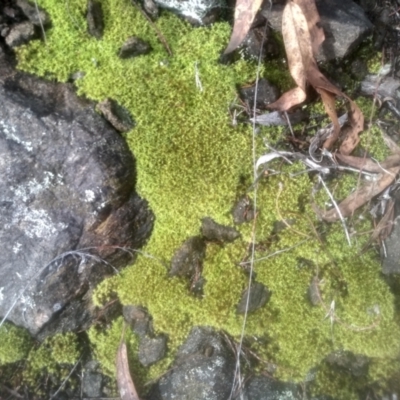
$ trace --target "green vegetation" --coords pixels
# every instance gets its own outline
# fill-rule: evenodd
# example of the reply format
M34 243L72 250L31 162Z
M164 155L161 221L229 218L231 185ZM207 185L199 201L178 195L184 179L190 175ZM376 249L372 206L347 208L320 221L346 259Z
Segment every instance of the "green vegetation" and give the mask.
M175 351L194 325L206 325L225 330L235 337L239 336L243 320L234 310L249 279L238 263L246 256L252 226L241 226L242 239L228 245L208 244L203 273L205 280L204 297L198 298L189 294L187 282L177 278L169 278L165 267L180 244L190 236L198 234L202 217L209 216L220 223L232 225L230 210L234 201L252 182L251 131L245 126L233 127L227 110L236 93L235 86L255 79L255 67L242 60L228 67L217 63L220 52L228 42L230 27L225 23L218 23L209 28L194 29L167 12L156 22L174 52L173 57L169 57L144 18L125 0L104 0L105 32L102 41L87 36L84 18L86 0L70 0L68 9L54 0L41 0L39 4L51 14L53 26L47 33L47 46L38 41L18 49L19 68L64 82L75 72L84 72L84 77L76 81L79 93L98 101L110 96L131 111L137 126L125 137L137 160L137 189L147 200L156 217L154 231L145 251L161 261L140 256L135 264L117 276L100 284L95 293L95 301L102 306L115 292L123 304L140 304L147 307L154 320L155 331L168 333L169 354L167 358L147 371L138 367L135 354L137 340L132 334L127 337L132 365L138 368L139 381L155 377L169 364ZM313 183L308 174L289 175L304 169L299 163L282 169L282 174L261 181L259 186L256 237L259 244L255 257L262 258L281 250L287 251L257 262L255 266L256 278L273 292L267 306L249 315L245 333L263 339L254 347L262 357L278 365L278 377L299 381L331 351L341 349L383 360L399 352L393 296L380 276L380 266L373 251L360 254L368 236L354 235L352 247L348 247L341 224L321 225L312 209L310 195ZM89 330L89 337L106 373L113 374L115 356L123 325L120 318L107 331ZM116 55L123 42L133 34L149 41L153 49L151 54L133 59L120 60ZM30 359L36 370L54 367L46 343ZM312 306L307 297L308 287L315 276L319 279L323 305ZM294 224L273 235L274 222L292 218ZM335 314L339 319L331 326L330 318L323 320L333 299L336 305ZM361 233L371 228L370 222L354 220L351 225ZM348 178L337 192L343 198L355 179ZM203 92L195 84L195 62L197 62ZM265 67L264 76L284 77ZM72 352L69 361L73 363L78 354ZM272 137L279 138L281 133L278 128ZM281 160L271 164L279 170Z
M28 353L32 345L32 341L30 335L26 330L17 327L9 323L4 323L0 328L0 366L18 361L24 359Z

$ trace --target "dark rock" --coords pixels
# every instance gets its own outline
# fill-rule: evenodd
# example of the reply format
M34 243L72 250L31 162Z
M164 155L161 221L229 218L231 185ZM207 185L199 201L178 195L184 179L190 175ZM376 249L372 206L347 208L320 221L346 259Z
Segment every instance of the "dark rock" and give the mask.
M98 362L93 360L86 363L83 370L82 385L82 391L84 395L90 398L98 398L102 396L103 377L102 374L98 372L98 366L99 368Z
M307 113L300 109L298 109L293 111L286 113L286 115L280 112L276 111L269 112L264 114L258 115L254 118L250 118L250 122L256 121L254 122L259 125L268 126L288 126L288 118L291 125L296 124L305 120L309 117Z
M383 274L388 275L400 275L400 245L399 247L400 239L400 230L399 217L396 218L397 223L395 223L392 231L389 237L385 241L385 245L386 251L382 263L382 270Z
M362 377L368 375L369 362L369 358L363 355L354 354L348 351L337 351L333 353L326 357L326 361L331 365L346 371L347 374L351 374L355 377Z
M232 214L234 223L236 224L240 224L252 221L254 218L254 211L251 200L246 196L242 196L244 197L239 198L232 210Z
M204 237L208 240L212 241L225 242L232 242L240 237L240 233L236 229L232 227L226 226L216 223L213 219L209 217L202 218L201 232Z
M314 277L311 282L307 292L308 293L308 297L312 305L315 306L319 305L321 303L321 299L319 285L319 281L317 277Z
M152 332L151 324L151 318L147 311L143 307L139 306L131 305L127 305L123 307L123 315L125 320L131 327L133 331L141 337L143 337Z
M176 362L172 370L163 377L160 380L153 388L148 398L152 400L158 399L163 400L170 400L174 399L187 400L225 400L229 398L234 377L235 361L230 350L223 340L221 336L210 328L198 327L194 327L191 331L186 341L178 351Z
M5 16L11 20L15 20L19 19L20 15L19 11L14 7L6 5L3 9L2 11L4 16Z
M34 26L31 22L27 21L12 25L5 39L7 45L13 48L23 44L27 42L32 39L35 35L35 31Z
M135 192L135 169L134 160L125 141L104 119L95 112L93 104L76 96L71 85L48 82L14 71L2 54L0 63L0 168L3 179L0 183L0 239L2 250L0 257L0 316L8 315L8 319L36 335L46 328L48 334L87 327L97 315L92 303L90 291L101 280L132 261L130 254L119 248L140 248L148 238L152 228L153 217L146 204Z
M138 358L141 364L146 367L151 365L161 360L165 355L167 348L167 339L164 335L160 335L154 338L146 337L141 338L139 346Z
M280 54L280 50L279 45L274 37L271 33L270 27L264 36L265 28L265 21L263 21L262 26L257 26L251 29L250 30L240 47L242 50L245 57L251 60L256 60L266 61L278 56ZM260 55L261 45L262 47L262 54Z
M245 387L243 395L243 400L301 400L303 397L295 385L291 383L283 382L270 378L266 376L255 376L249 380Z
M332 60L336 58L342 58L346 56L361 43L363 39L371 33L373 26L366 16L362 8L354 2L350 0L344 2L341 0L317 0L316 5L319 12L323 29L325 34L325 40L317 57L318 61ZM274 30L281 31L282 23L282 14L284 6L282 3L275 4L270 7L270 2L265 2L262 12L262 16L266 17Z
M44 27L49 25L50 23L50 19L48 15L44 10L40 9L41 8L36 9L36 6L31 4L26 0L16 0L16 5L21 9L23 13L30 21L30 22L36 26L42 26Z
M118 56L123 59L136 57L142 55L148 54L152 49L149 43L137 37L129 37L123 44L119 51Z
M265 109L268 104L272 103L277 100L279 96L279 92L277 88L273 85L269 83L266 79L260 79L258 83L257 92L257 96L256 109ZM254 106L254 100L255 96L256 84L246 87L242 87L239 91L240 98L245 102L250 110L253 110Z
M251 286L248 307L247 312L252 312L264 306L269 300L271 296L271 293L268 288L261 283L257 282L253 282ZM241 299L238 305L236 310L238 314L245 314L246 310L246 306L249 289L245 289L242 294Z
M88 29L88 33L92 36L99 40L102 38L104 29L104 19L102 7L101 2L96 0L88 0L87 7L87 14L86 16Z
M350 69L353 77L359 81L363 80L367 75L368 73L368 69L366 64L363 60L357 59L351 63Z
M203 261L205 257L206 246L204 240L200 237L196 236L190 238L185 241L182 245L175 253L172 259L171 264L170 275L173 276L191 277L197 272L201 272L202 268Z
M154 0L159 7L168 9L175 13L183 16L190 22L196 25L200 24L201 25L209 24L215 21L219 14L220 10L226 7L226 2L223 0L189 0L185 1L177 0Z
M96 105L96 110L102 113L105 118L109 121L114 128L120 132L126 132L130 130L134 127L134 123L128 110L120 105L112 99L106 99Z
M154 19L158 18L159 14L159 10L157 5L156 4L153 0L144 0L143 3L143 7L145 11L150 17Z
M368 75L361 83L361 94L369 96L375 96L382 100L389 100L394 102L399 109L400 105L400 80L389 76L382 77L378 75Z

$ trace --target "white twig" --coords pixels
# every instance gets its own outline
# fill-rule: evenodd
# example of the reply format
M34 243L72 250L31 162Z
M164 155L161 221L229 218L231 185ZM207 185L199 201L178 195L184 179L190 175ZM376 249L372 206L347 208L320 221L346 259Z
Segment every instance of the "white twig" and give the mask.
M322 184L328 195L333 204L333 205L337 212L345 232L346 238L348 242L349 246L351 246L351 242L347 227L344 219L341 213L340 209L337 204L327 186L319 174L318 176L319 180Z
M47 39L45 31L42 20L40 14L39 8L37 2L37 0L34 0L35 6L35 8L39 22L41 29L41 30L43 34L43 38L46 45L47 45Z
M194 64L195 74L195 82L196 86L200 92L203 92L203 87L200 79L198 67L198 62L197 60Z
M234 380L228 400L232 399L236 388L240 389L241 385L241 370L240 361L247 320L251 289L251 285L253 277L255 255L256 233L255 227L256 217L254 217L252 235L250 269L249 268L248 288L245 309L239 343L237 350L237 358L235 367ZM260 74L262 54L267 28L267 24L265 24L264 32L262 42L261 42L256 75L256 80L254 96L252 132L252 150L253 172L254 185L253 198L253 209L257 210L257 171L256 136L256 108L258 88ZM243 400L243 394L240 392L240 400Z
M81 359L82 359L82 355L77 361L73 367L68 375L61 384L59 388L57 390L50 398L50 400L54 398L58 394L65 384L69 379L72 374L78 365Z

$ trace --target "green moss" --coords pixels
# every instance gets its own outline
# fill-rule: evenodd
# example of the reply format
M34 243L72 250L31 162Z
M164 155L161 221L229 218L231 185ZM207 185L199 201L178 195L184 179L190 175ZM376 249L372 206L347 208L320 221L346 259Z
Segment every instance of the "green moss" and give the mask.
M53 381L59 383L67 377L74 364L79 360L80 352L77 336L71 332L65 334L58 334L45 340L40 346L31 350L27 359L27 366L24 372L24 380L31 386L37 385L39 378L45 374L50 375Z
M203 298L192 297L184 280L168 277L166 267L174 252L187 237L199 234L201 218L208 215L223 224L232 224L230 210L240 188L251 183L252 160L250 131L244 126L232 127L227 107L236 96L235 85L255 80L255 68L242 60L230 67L219 65L216 60L229 39L230 27L225 23L218 23L209 28L194 29L170 14L163 14L157 23L175 54L169 59L148 24L126 0L102 1L106 18L104 38L99 41L87 36L83 17L85 0L70 0L69 13L54 0L44 0L39 3L50 12L54 26L48 33L48 46L35 42L18 50L20 68L65 81L73 72L84 71L85 77L76 82L79 92L95 100L111 97L130 110L138 125L125 137L137 160L137 186L141 195L147 199L156 216L154 231L145 251L158 259L140 256L135 264L114 277L101 283L95 292L95 300L100 306L115 292L123 304L140 304L147 307L153 318L156 332L165 332L169 338L169 356L146 372L135 361L136 337L127 335L133 368L138 368L141 381L155 377L165 368L193 325L206 325L225 330L236 338L240 335L243 319L234 312L248 278L238 263L246 257L251 236L251 226L240 227L242 238L229 245L208 244L203 274L206 281ZM394 320L393 295L380 277L380 266L373 251L359 256L363 239L354 240L353 247L347 246L341 224L321 226L311 206L310 195L313 183L307 174L289 175L305 169L300 163L284 168L282 174L259 182L256 234L258 245L255 263L256 279L272 289L272 297L267 306L248 316L246 334L262 339L256 347L261 356L277 364L280 378L302 380L311 368L333 350L342 349L383 359L399 349L395 333L399 329ZM115 357L123 324L120 318L105 332L92 328L88 334L106 372L113 375ZM134 35L148 40L153 48L152 54L122 61L116 57L118 49L127 37ZM337 321L332 328L323 305L312 307L307 298L308 285L316 275L324 281L320 289L326 308L335 300ZM354 182L349 175L333 192L341 198ZM294 224L273 235L274 222L291 219ZM203 92L196 87L194 66L197 61ZM358 332L354 327L371 327ZM280 136L279 128L270 135ZM369 229L363 222L359 229Z
M18 361L24 359L29 351L32 345L32 340L28 332L24 329L20 328L8 323L6 323L0 327L0 366Z
M371 74L378 74L380 71L382 67L382 53L378 52L374 52L371 56L367 58L367 64L368 72Z

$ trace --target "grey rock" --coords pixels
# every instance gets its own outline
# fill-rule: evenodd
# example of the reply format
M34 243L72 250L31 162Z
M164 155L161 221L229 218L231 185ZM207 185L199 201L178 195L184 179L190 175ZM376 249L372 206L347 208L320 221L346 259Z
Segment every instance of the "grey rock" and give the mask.
M105 118L109 121L114 128L120 132L126 132L130 130L134 127L134 123L132 118L128 110L120 105L115 101L108 98L97 104L96 110L102 113Z
M242 294L241 299L238 305L236 310L238 314L245 314L246 310L246 306L248 295L249 297L249 300L247 312L252 312L264 306L269 300L271 296L271 293L268 288L261 283L256 282L251 285L250 292L250 296L249 293L249 289L244 290Z
M92 398L97 398L102 396L103 378L102 374L98 372L98 362L93 360L86 363L83 370L82 387L82 391L85 396Z
M167 348L167 338L162 335L152 338L148 337L144 337L140 339L139 347L138 358L141 364L146 367L151 365L161 360L165 355Z
M323 61L346 57L355 48L371 33L373 26L366 16L362 8L354 2L350 0L344 2L340 0L317 0L316 4L321 20L321 24L325 33L325 40L317 57L317 61ZM261 14L266 17L274 30L281 31L282 19L282 14L284 6L282 3L274 4L270 10L269 2L266 2Z
M400 239L400 220L398 216L397 217L393 229L389 237L385 241L385 245L386 251L382 263L382 270L383 274L388 275L396 275L400 274L400 245L399 247Z
M296 385L289 383L279 381L275 379L270 378L266 376L256 376L249 380L249 381L245 387L243 395L244 400L300 400L303 398L297 389Z
M144 0L143 3L143 5L144 9L149 16L154 19L158 17L159 15L159 11L158 7L154 1L152 0Z
M307 294L310 301L313 306L318 306L321 302L321 298L319 286L319 281L317 277L313 277L313 278L308 288Z
M191 331L187 339L178 352L177 357L176 364L168 374L161 378L151 392L149 399L171 400L175 399L186 400L226 400L230 394L234 376L235 362L231 352L221 336L210 328L200 327L195 327Z
M232 242L240 237L240 233L236 229L232 227L226 226L216 223L213 219L209 217L202 218L201 232L204 237L208 240L212 241L225 242Z
M97 314L91 300L91 290L99 281L132 261L130 254L119 248L140 248L148 238L152 228L153 217L146 204L135 192L135 167L132 155L125 141L94 109L93 104L76 96L70 85L47 82L13 70L3 54L0 59L0 170L3 177L0 183L0 241L2 249L0 256L0 317L6 316L17 325L25 327L34 335L44 330L49 334L88 327Z
M16 47L21 45L27 42L32 39L35 35L34 25L30 21L25 21L20 23L13 25L10 29L5 39L6 44L11 47Z
M204 239L198 236L188 238L182 245L175 253L172 259L171 264L170 275L173 276L191 277L197 272L201 272L202 268L203 261L205 257L205 253L206 247Z
M271 84L265 79L259 79L257 87L257 96L256 109L265 109L268 104L272 103L277 100L280 94L278 90L275 86ZM250 86L242 87L239 91L240 97L247 105L250 110L253 110L254 106L254 102L256 87L255 83Z
M141 337L143 337L150 333L151 333L152 329L151 324L151 318L147 311L143 307L139 306L131 305L127 305L123 307L123 314L125 321L129 324L133 331Z
M345 370L346 373L354 376L355 377L364 377L367 375L369 366L369 358L363 355L358 354L354 354L348 351L339 350L327 356L326 360L331 366Z
M215 18L213 14L221 9L226 7L226 3L225 0L154 0L159 7L168 9L173 12L183 16L194 22L202 25L208 23L214 22ZM210 14L212 17L210 20Z
M361 86L360 90L363 95L370 96L376 96L381 100L392 101L399 109L400 105L400 79L395 78L388 76L382 77L378 75L369 75L361 82Z
M26 0L16 0L16 5L21 9L23 13L30 21L30 22L36 26L45 26L49 25L50 21L50 19L47 13L43 10L38 7L36 10L36 6L30 3Z
M102 38L104 29L104 18L103 14L102 5L100 1L94 0L88 0L87 7L87 14L86 16L88 33L92 36L99 40Z
M123 44L119 51L118 56L123 59L136 57L142 55L148 54L152 50L150 45L148 42L141 39L137 37L129 37Z
M233 220L235 224L240 224L252 221L254 218L254 211L251 200L246 196L241 196L237 201L233 207L232 212Z

